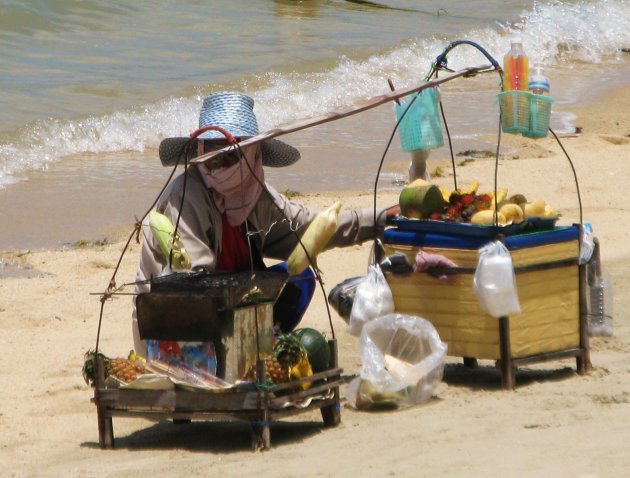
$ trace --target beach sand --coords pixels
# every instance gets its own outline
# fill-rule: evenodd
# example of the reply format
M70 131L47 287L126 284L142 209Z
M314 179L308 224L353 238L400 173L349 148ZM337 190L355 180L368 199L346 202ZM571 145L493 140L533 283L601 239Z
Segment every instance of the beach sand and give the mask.
M614 337L591 337L592 369L584 376L577 375L573 358L519 368L514 391L504 391L494 363L484 363L476 370L463 369L460 359L449 357L444 376L430 401L406 410L373 413L341 408L342 423L335 429L323 429L319 413L312 412L272 424L272 450L256 453L251 452L249 430L245 425L197 422L185 425L126 418L114 418L115 450L99 449L96 410L90 399L93 393L80 376L84 352L95 345L101 303L98 295L108 286L129 231L112 231L107 241L49 250L3 251L0 279L0 317L2 329L0 416L0 475L8 477L125 477L207 476L220 477L394 476L627 477L630 459L628 455L630 403L630 289L630 255L628 194L627 185L630 156L630 88L602 98L576 113L583 133L560 138L575 166L585 222L590 222L602 245L604 263L614 282ZM499 161L499 185L532 198L542 197L562 213L561 225L580 221L578 195L571 167L553 137L534 141L504 134L504 144L517 147L519 152ZM132 346L130 326L131 297L123 295L105 303L99 348L109 356L125 356ZM318 258L327 291L346 278L366 273L371 244L327 251ZM357 375L360 369L358 340L347 333L345 322L331 309L344 375ZM492 160L478 160L457 166L457 178L461 185L478 178L482 189L492 189L494 170ZM304 195L304 202L322 208L340 197L346 207L372 206L372 194L368 191ZM323 296L318 290L302 324L331 334ZM116 274L116 285L133 282L139 247L133 240ZM398 199L393 191L378 195L379 205L387 206ZM434 181L451 187L453 178L447 174Z

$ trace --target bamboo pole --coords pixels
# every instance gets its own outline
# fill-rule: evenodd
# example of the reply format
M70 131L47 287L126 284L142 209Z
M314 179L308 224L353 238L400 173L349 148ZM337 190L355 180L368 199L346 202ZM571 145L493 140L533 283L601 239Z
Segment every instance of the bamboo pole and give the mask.
M372 98L363 103L345 108L337 111L333 111L311 118L299 120L277 128L266 131L250 138L245 139L239 142L239 146L243 147L248 146L286 134L294 132L350 116L382 105L389 102L394 101L413 93L445 83L459 77L472 75L484 72L492 71L496 68L490 65L485 65L477 67L469 67L455 72L441 78L428 81L416 86L386 93ZM203 162L229 150L234 146L229 145L219 150L213 151L197 157L190 160L191 163Z

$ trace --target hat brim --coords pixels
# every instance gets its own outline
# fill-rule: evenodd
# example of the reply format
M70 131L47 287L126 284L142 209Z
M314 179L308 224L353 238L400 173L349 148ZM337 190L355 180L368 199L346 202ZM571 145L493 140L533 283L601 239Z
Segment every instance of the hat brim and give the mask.
M163 166L174 166L192 160L198 156L197 144L197 140L186 137L174 137L163 139L159 146L159 157ZM263 160L263 166L274 167L282 167L289 166L297 162L300 158L300 153L296 148L276 139L269 139L261 142L261 149ZM220 154L209 159L206 164L212 169L218 168L224 166L223 155Z

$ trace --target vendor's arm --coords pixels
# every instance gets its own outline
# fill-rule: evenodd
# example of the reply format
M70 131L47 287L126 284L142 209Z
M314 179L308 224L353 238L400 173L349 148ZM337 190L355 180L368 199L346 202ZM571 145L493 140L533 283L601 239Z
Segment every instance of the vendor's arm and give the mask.
M267 184L270 196L263 192L259 206L256 208L254 218L258 228L267 230L262 246L264 256L285 260L298 243L296 235L291 229L289 223L293 226L301 237L318 212L313 210L300 203L292 201L280 194ZM370 208L357 210L343 209L343 204L339 215L338 228L325 249L361 243L374 238L374 210ZM377 233L382 232L388 219L398 213L397 205L390 208L377 210ZM272 199L278 207L273 206Z

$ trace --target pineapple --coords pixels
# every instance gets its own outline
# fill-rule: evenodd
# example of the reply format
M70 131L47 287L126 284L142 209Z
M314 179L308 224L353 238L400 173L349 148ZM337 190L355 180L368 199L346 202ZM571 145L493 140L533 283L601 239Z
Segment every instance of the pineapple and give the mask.
M102 358L105 369L105 377L112 376L125 383L129 383L141 375L147 373L146 369L142 364L140 360L134 360L134 358L110 358L99 352L97 356ZM94 350L89 350L84 357L85 360L82 371L83 377L87 384L93 384L96 378L96 363L97 355Z
M277 384L286 382L289 380L288 369L283 367L278 360L273 354L262 354L261 357L265 362L265 378ZM243 377L242 381L256 381L257 377L256 368L256 364L251 366Z
M298 338L290 334L285 334L277 336L274 346L273 352L279 363L288 370L303 360L307 355L306 350Z
M105 367L105 376L112 376L120 380L125 383L130 383L141 375L147 373L143 365L136 361L126 358L114 358L109 360L109 362Z

